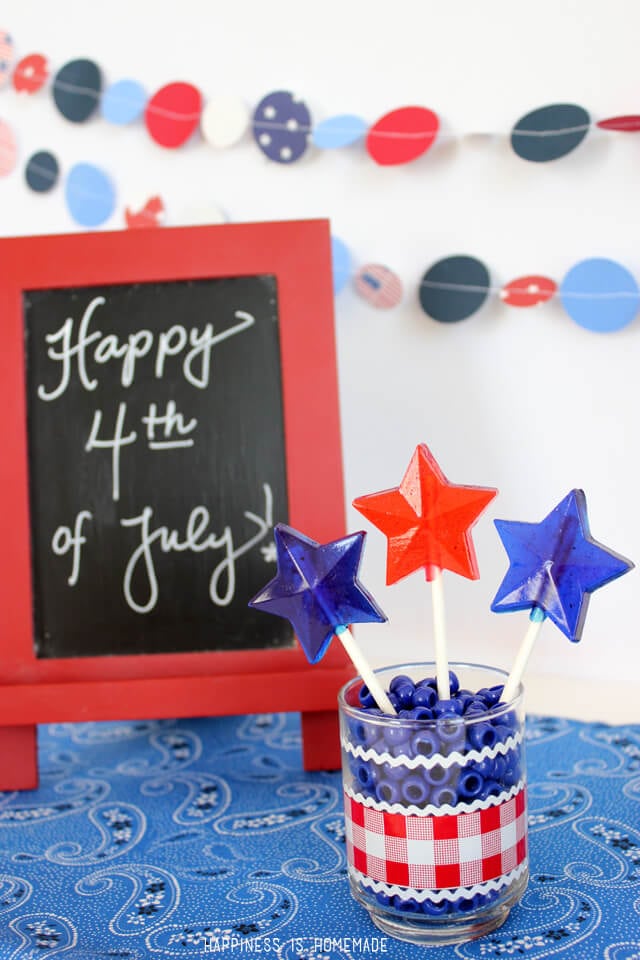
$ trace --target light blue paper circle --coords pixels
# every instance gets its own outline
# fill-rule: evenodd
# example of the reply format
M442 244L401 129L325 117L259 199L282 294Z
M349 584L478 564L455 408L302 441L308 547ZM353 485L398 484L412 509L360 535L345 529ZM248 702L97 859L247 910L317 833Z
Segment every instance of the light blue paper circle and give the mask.
M640 306L640 293L635 278L626 268L612 260L601 258L583 260L571 268L562 281L559 291L564 309L573 320L583 328L596 332L607 333L622 329L634 319Z
M352 115L340 115L326 119L318 124L312 134L313 143L319 148L326 149L345 147L364 137L369 127L362 118Z
M107 220L113 212L115 205L115 193L112 183L103 171L89 163L79 163L70 169L65 186L65 197L68 209L74 220L82 226L89 227L99 226Z
M351 255L349 250L342 240L335 236L331 236L331 244L334 294L338 294L345 286L349 280L351 269Z
M141 116L147 101L147 96L143 87L136 81L128 79L122 79L112 84L103 94L101 104L102 115L108 122L118 125L128 124L136 120Z

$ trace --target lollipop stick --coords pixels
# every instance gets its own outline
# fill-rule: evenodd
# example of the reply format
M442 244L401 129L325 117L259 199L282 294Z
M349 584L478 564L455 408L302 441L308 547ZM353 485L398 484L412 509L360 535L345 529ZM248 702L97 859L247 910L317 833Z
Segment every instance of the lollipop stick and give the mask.
M450 700L450 685L446 638L444 595L442 569L431 565L433 618L437 689L439 700Z
M379 707L386 713L392 715L398 714L372 669L365 659L352 634L347 626L336 626L335 633L341 641L344 648Z
M531 611L529 625L523 641L517 654L510 673L504 687L501 699L507 703L514 697L522 679L523 674L541 627L546 615L540 607L534 607Z

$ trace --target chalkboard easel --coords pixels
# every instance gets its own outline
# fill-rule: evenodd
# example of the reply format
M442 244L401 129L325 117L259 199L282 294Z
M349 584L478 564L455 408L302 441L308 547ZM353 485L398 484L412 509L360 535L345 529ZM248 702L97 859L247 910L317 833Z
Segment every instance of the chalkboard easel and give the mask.
M326 220L119 232L0 240L0 403L2 408L0 611L0 790L37 785L36 723L298 710L302 712L305 768L318 769L338 766L336 692L353 671L336 643L318 666L309 667L287 623L249 609L246 602L276 573L272 525L282 520L323 542L345 533L329 234Z

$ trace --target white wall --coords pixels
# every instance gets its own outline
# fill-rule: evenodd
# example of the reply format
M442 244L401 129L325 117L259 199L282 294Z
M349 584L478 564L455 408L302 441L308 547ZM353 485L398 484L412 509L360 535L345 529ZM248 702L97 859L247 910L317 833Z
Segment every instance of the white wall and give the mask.
M449 134L426 156L409 167L377 168L361 148L314 154L292 167L279 167L262 156L250 139L220 154L198 141L174 153L153 145L142 126L115 128L98 119L77 127L59 117L47 91L28 99L0 90L0 116L17 130L21 164L0 183L0 231L3 235L74 231L61 188L39 197L24 187L22 168L33 151L48 147L58 155L63 171L82 160L108 169L118 189L118 209L105 228L121 228L124 208L159 192L166 202L169 225L205 220L221 208L233 221L328 217L359 263L382 262L396 270L406 286L405 302L391 313L376 312L347 289L336 304L347 503L359 495L398 485L416 443L427 441L451 481L499 487L501 493L475 529L482 579L474 583L445 574L451 655L509 666L527 623L526 614L495 616L488 609L507 564L491 518L538 521L575 485L586 489L593 535L640 564L640 516L637 491L640 319L616 335L595 335L576 326L556 303L525 312L503 307L496 297L466 322L450 326L433 323L417 306L416 286L427 265L449 254L468 253L485 260L496 286L531 271L558 279L583 257L610 256L639 276L640 136L591 133L575 153L553 164L529 165L510 152L507 135L514 122L530 109L554 102L576 102L597 118L639 111L637 65L640 6L621 0L539 0L535 5L503 0L326 1L307 5L293 0L157 3L114 0L107 6L71 0L55 5L26 0L4 0L1 24L13 33L20 55L41 50L56 68L79 55L96 59L109 81L131 75L151 92L170 80L190 80L208 96L218 91L240 94L251 106L272 89L288 89L307 100L316 121L340 112L356 112L370 122L397 105L422 104L438 111ZM572 645L550 624L545 625L530 666L532 708L615 719L636 716L640 653L636 623L636 571L594 594L581 645ZM371 527L362 577L387 611L391 625L362 628L359 634L376 664L431 655L430 594L418 574L391 588L384 587L385 538ZM349 507L349 529L361 529L366 522ZM491 140L464 137L472 132L496 132Z

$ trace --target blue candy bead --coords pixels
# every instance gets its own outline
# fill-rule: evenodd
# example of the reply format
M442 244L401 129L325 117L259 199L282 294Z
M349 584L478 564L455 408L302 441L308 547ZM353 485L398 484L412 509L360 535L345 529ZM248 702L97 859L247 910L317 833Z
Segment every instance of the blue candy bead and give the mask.
M429 792L428 786L422 778L417 774L411 774L404 779L400 784L400 789L402 797L406 803L419 805L425 802L428 796Z
M488 689L495 694L495 701L497 704L500 700L504 689L504 684L500 684L492 686Z
M392 804L401 802L402 796L399 783L397 781L385 779L380 779L377 784L376 789L377 800Z
M415 688L411 682L398 684L393 691L398 699L401 708L411 708L414 704L413 699Z
M449 782L449 771L439 764L435 764L434 766L424 772L425 779L431 786L441 786Z
M406 769L402 766L395 766L385 761L380 767L381 775L385 780L398 782L398 781L403 780L406 774Z
M493 726L496 733L496 738L497 742L504 742L511 736L513 732L510 727L504 724L493 721Z
M507 763L502 778L503 783L508 787L514 786L519 782L521 774L519 763L515 760L507 760Z
M485 758L481 761L472 763L468 765L467 769L471 770L479 775L484 780L492 778L493 774L493 760L490 758Z
M438 701L433 708L433 713L434 717L451 716L455 715L460 716L462 713L462 704L458 701L454 699L443 701Z
M377 772L375 766L372 764L361 761L357 767L355 773L355 775L360 785L364 788L370 790L374 790L377 780Z
M469 702L467 704L465 713L468 715L470 711L479 711L483 713L487 713L487 707L483 700L474 695L472 700Z
M450 785L434 786L431 791L431 801L435 806L440 807L448 804L452 806L456 806L457 798L456 792Z
M467 734L467 738L470 746L480 750L484 747L493 747L498 740L494 727L488 722L478 722L469 726Z
M401 686L407 684L414 688L414 683L408 675L401 675L395 675L390 682L389 687L389 692L396 692L398 686Z
M484 779L476 772L472 770L463 770L458 782L458 793L461 799L470 800L474 799L480 795L484 785Z
M441 739L442 748L444 753L449 754L462 751L465 746L465 731L462 724L457 724L452 721L440 722L437 729Z
M442 916L448 912L450 904L445 900L444 900L439 903L434 903L426 899L422 904L422 912L429 916L435 917Z
M375 708L377 704L374 698L370 692L367 686L363 684L359 692L359 701L362 706L366 708Z
M452 697L455 696L459 689L459 681L457 675L451 670L449 670L449 681L450 693Z
M431 677L421 679L416 685L416 688L421 688L425 687L430 688L437 692L437 679Z
M486 780L482 789L478 795L478 799L485 800L492 796L498 796L502 791L502 786L494 780Z
M407 715L410 719L421 720L429 720L433 719L433 712L429 708L422 706L414 706L411 710L407 711Z
M392 691L388 693L388 698L392 705L396 711L400 708L400 704L399 699L395 693Z
M499 692L496 692L495 688L492 689L488 688L482 688L476 692L476 698L481 700L489 708L493 707L499 700Z
M463 714L474 698L472 694L464 692L458 692L458 693L452 702L460 705L459 713Z
M370 724L365 721L357 719L350 722L352 735L356 743L366 747L371 745L378 738L378 730L374 724Z
M437 693L435 689L428 685L416 686L413 696L413 703L414 707L424 706L422 707L432 708L437 701Z
M411 898L404 900L397 896L393 897L393 906L399 911L409 913L416 913L421 912L421 906L418 901L413 898Z
M520 725L516 714L512 709L503 714L498 719L499 723L509 728L511 732L516 732Z
M506 762L504 757L499 755L494 758L493 763L493 771L492 778L500 783L503 779L506 768Z
M440 748L440 738L434 729L425 729L414 734L411 740L411 751L413 755L429 757L438 752Z
M395 745L407 743L413 734L409 724L398 723L394 724L390 723L384 727L383 734L385 742L390 745Z

